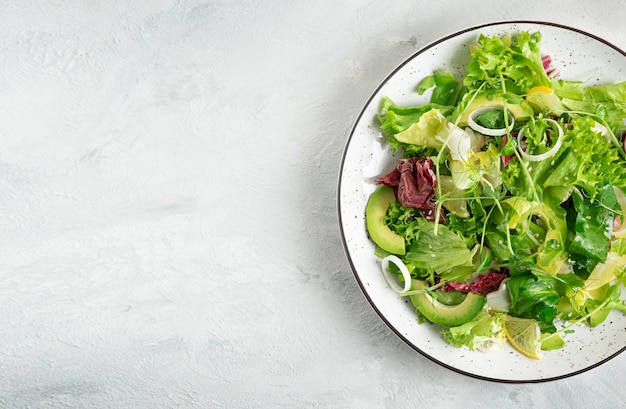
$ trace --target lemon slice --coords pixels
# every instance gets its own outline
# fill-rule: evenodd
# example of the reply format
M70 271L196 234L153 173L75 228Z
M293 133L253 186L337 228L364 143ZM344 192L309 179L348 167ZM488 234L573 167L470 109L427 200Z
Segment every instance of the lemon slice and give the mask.
M543 358L543 353L541 349L541 332L538 324L535 320L510 316L506 314L502 316L502 326L508 340L515 349L526 356L530 358L539 360Z
M538 86L531 88L528 92L528 94L543 93L547 94L551 94L555 92L554 91L552 88L544 86Z

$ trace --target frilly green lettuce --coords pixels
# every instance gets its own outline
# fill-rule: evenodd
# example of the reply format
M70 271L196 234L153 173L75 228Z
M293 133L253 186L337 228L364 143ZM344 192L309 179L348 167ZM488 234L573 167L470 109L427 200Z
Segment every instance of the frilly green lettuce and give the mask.
M483 308L475 318L468 322L459 326L446 328L442 329L442 334L445 340L455 347L467 346L471 350L485 350L495 346L503 346L505 336L502 330L500 315L491 315Z
M550 80L543 67L540 49L541 34L539 32L533 33L524 32L513 38L509 36L501 37L488 37L483 35L479 37L477 46L471 54L471 59L467 67L467 74L463 82L470 93L482 87L484 91L493 91L501 94L503 89L518 95L523 95L530 89L537 86L550 86Z

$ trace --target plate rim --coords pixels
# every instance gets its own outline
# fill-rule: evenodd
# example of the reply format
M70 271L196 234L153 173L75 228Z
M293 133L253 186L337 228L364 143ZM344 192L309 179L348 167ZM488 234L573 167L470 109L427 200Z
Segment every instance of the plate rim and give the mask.
M549 26L578 33L604 44L626 57L626 52L612 43L603 38L584 30L564 24L547 21L517 19L515 20L501 20L469 26L441 37L423 46L406 58L386 75L373 90L363 104L351 126L348 137L344 145L338 175L336 202L336 209L343 250L353 275L363 295L379 317L392 332L411 348L429 360L441 366L457 373L477 379L486 381L509 384L522 384L551 382L575 376L591 370L606 363L622 353L626 350L625 346L601 360L581 369L561 375L536 379L504 379L479 375L460 369L441 361L424 351L412 342L393 325L389 321L372 300L363 282L357 272L349 250L344 229L341 204L342 182L348 148L354 136L357 126L374 98L378 93L393 76L416 57L426 52L437 45L468 32L501 25L532 24L539 26Z

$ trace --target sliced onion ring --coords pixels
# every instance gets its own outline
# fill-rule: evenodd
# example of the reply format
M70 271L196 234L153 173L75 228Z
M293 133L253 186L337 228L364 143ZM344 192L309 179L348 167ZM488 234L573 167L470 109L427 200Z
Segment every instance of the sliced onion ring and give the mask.
M475 131L488 136L500 136L506 134L512 130L515 122L514 118L509 112L508 114L510 122L508 129L506 128L492 129L484 127L475 122L475 118L484 113L490 111L498 109L504 109L504 106L494 105L485 106L472 111L468 117L468 125Z
M382 267L383 274L387 282L392 289L397 292L400 293L409 291L411 287L411 277L407 267L397 256L393 255L389 255L382 259L381 267ZM398 281L393 278L389 272L388 267L390 262L396 265L399 269L403 277L404 281L404 289L399 285Z
M553 145L551 149L541 154L537 155L532 155L527 153L521 148L521 142L518 150L521 156L526 160L531 162L535 162L542 161L556 154L561 147L562 143L563 135L563 130L561 126L554 120L545 117L544 121L552 123L556 127L558 134L557 140ZM522 140L525 128L521 128L518 134L518 140Z
M500 311L501 312L508 313L510 309L510 300L506 283L510 278L505 278L500 284L497 290L489 293L486 296L486 303L490 310Z

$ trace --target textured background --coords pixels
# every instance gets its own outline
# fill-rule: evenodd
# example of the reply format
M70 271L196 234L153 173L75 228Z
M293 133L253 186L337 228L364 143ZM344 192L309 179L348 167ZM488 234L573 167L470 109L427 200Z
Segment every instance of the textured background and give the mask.
M496 20L527 19L557 22L588 31L626 49L626 2L615 0L502 2L498 0L362 1L102 1L0 1L0 408L173 408L336 408L437 407L614 408L626 405L623 383L626 361L623 355L592 371L563 381L532 385L502 385L464 377L431 362L400 341L378 317L360 292L343 253L336 216L336 185L342 150L355 116L370 93L394 67L423 46L455 30Z

